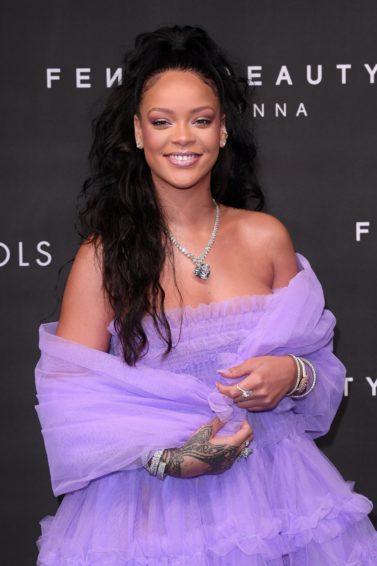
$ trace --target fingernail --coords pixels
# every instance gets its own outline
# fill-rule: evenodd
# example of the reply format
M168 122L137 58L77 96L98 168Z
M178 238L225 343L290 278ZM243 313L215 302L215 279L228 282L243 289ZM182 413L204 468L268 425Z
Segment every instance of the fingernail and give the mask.
M220 372L227 373L231 370L224 368L220 368L222 369L217 369L217 372Z

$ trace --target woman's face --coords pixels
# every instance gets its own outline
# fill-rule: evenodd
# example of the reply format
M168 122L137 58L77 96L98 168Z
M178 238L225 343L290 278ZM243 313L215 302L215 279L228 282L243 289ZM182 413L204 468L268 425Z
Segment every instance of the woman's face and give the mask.
M177 188L189 188L206 179L210 179L211 171L218 157L220 142L224 140L225 116L220 114L219 100L212 88L193 72L178 70L168 70L153 78L144 93L140 106L141 119L134 114L135 139L142 143L146 160L151 170L152 178L156 188L168 185Z

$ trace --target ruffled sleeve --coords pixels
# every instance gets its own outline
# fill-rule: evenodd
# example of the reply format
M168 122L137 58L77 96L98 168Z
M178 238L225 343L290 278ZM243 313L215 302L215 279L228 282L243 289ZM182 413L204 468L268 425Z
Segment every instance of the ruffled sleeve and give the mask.
M333 342L336 319L333 313L325 307L325 301L322 286L307 258L300 253L296 253L299 270L286 287L281 290L279 299L261 320L253 339L247 340L241 345L239 352L243 358L261 355L282 355L290 353L306 358L314 364L317 372L317 381L313 390L306 396L301 399L288 397L283 398L281 404L285 411L288 406L296 413L302 414L305 420L307 433L314 439L327 433L338 409L343 395L346 372L346 368L333 352Z
M40 325L40 343L41 354L35 369L35 380L38 403L35 407L41 426L49 465L52 487L55 496L78 490L88 485L90 481L114 472L142 468L154 450L183 445L196 429L206 423L217 414L232 433L239 427L240 414L246 412L228 405L223 397L192 375L142 367L128 367L117 357L56 336L57 322Z
M323 436L328 432L342 400L344 392L344 387L346 372L346 368L337 356L333 352L333 337L329 342L320 349L314 352L305 354L303 357L307 358L314 366L316 371L317 377L315 386L306 396L300 399L295 397L293 411L304 416L306 427L306 432L314 439ZM329 316L333 316L331 312L326 309Z

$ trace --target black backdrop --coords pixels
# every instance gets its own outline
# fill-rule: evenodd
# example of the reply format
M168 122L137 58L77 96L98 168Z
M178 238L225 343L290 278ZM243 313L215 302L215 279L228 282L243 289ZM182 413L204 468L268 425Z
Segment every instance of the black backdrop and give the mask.
M132 46L135 34L168 24L196 24L204 26L221 45L243 65L244 73L257 83L256 123L261 163L261 181L268 201L267 211L281 219L290 231L297 251L307 256L324 287L327 305L337 317L336 352L346 366L349 387L329 434L317 443L346 479L356 481L355 490L377 501L376 471L375 418L377 379L376 350L376 146L377 6L375 2L330 1L199 1L181 2L144 0L57 2L3 2L1 39L3 60L1 97L2 135L0 263L1 291L1 426L3 466L2 564L9 566L35 564L40 518L55 511L58 503L53 496L41 433L35 410L34 368L39 355L37 328L42 319L57 320L55 286L59 267L74 255L76 240L74 227L76 195L87 172L87 154L90 142L90 121L97 111L99 101L108 92L107 73L117 81L124 49ZM312 65L312 79L318 78L318 66L322 67L322 79L311 84L306 67ZM70 267L62 273L60 292ZM60 80L47 81L49 71Z

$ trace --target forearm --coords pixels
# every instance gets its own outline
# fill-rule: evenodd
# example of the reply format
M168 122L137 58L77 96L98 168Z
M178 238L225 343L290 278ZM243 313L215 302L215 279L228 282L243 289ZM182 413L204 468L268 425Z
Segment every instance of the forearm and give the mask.
M346 372L346 368L338 358L332 353L332 342L324 348L311 354L307 354L303 357L307 359L315 366L317 379L314 387L307 396L294 398L295 404L293 411L303 415L306 423L306 431L313 438L317 438L326 434L329 430L342 399L344 391L344 383Z

